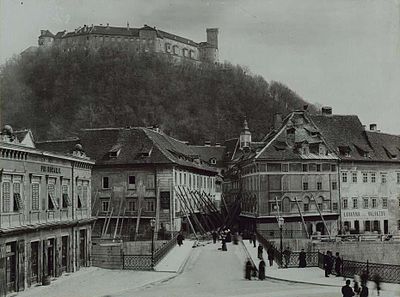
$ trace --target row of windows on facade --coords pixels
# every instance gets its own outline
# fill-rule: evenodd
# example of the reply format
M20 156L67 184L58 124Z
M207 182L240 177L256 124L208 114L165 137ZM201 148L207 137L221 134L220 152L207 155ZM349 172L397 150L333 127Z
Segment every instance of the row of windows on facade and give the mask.
M203 176L195 174L183 172L179 172L175 171L175 173L174 180L176 185L182 185L187 186L190 188L199 189L201 188L214 189L215 179L214 177Z
M320 164L314 163L304 163L306 164L298 163L268 163L266 164L257 164L254 166L244 168L242 173L243 175L255 173L260 172L336 172L337 166L336 164L324 163Z
M155 203L155 198L147 198L143 200L142 209L145 211L153 212L155 211L155 207L156 201ZM129 198L127 199L126 200L126 210L129 211L138 211L138 200L133 198ZM111 203L110 198L102 198L101 201L101 211L104 212L108 212L112 209L110 209Z
M278 210L284 212L289 212L294 211L298 212L298 208L302 209L302 211L306 212L319 210L321 211L330 209L329 205L328 207L329 202L324 202L323 196L316 198L316 202L312 201L309 197L306 197L297 203L292 201L288 198L284 198L281 202L276 203L275 201L270 201L271 207L272 210L277 212ZM338 211L338 203L333 201L332 206L332 211Z
M379 232L381 231L380 222L379 220L375 220L373 221L369 220L365 220L364 222L363 220L364 227L364 231L367 232L372 232L376 231ZM360 226L359 225L359 221L357 220L356 219L353 223L353 227L351 221L344 221L343 223L345 230L349 230L352 228L359 230Z
M140 183L141 181L146 188L147 189L153 189L155 188L154 175L147 175L144 183L142 180L138 182ZM137 187L137 179L135 175L130 175L127 177L127 181L128 189L136 189ZM106 176L102 176L102 189L110 189L111 187L111 182L110 177Z
M380 197L382 198L374 197L362 197L362 208L366 209L371 208L377 208L381 205L381 208L387 209L388 207L388 198L386 197ZM350 199L348 198L342 198L343 209L349 209L350 207L350 202L351 204L351 208L356 209L361 208L359 203L361 201L358 197L354 197ZM400 196L398 199L398 205L400 208ZM379 205L379 201L381 202Z
M2 212L7 213L20 211L24 209L24 203L22 190L20 181L12 183L7 181L2 183L1 194ZM42 203L42 210L49 210L64 209L73 206L69 195L69 185L62 185L59 191L56 190L56 184L47 184L47 201L46 205ZM30 188L31 196L31 210L36 211L40 211L41 183L32 183ZM83 208L87 207L88 193L88 186L77 185L77 189L78 203L77 208Z
M358 172L356 171L351 172L343 171L341 173L343 183L346 183L350 181L353 183L357 183L358 181ZM376 183L377 181L377 173L375 172L362 172L361 174L362 182L364 183L368 183L368 182L372 183ZM387 183L388 175L388 173L382 172L380 174L380 183ZM396 183L400 185L400 172L396 172Z

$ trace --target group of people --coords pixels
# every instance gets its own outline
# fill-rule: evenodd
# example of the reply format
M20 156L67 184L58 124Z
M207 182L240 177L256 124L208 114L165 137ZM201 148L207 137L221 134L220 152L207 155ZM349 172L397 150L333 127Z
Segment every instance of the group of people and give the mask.
M343 261L339 254L339 252L336 252L336 256L333 256L333 254L331 251L327 251L325 255L324 254L324 259L323 266L324 264L325 277L330 277L328 276L332 274L333 267L334 265L336 277L337 276L341 276L342 267Z
M253 278L251 277L256 277L258 272L258 279L260 280L264 280L265 278L265 269L266 265L264 260L262 258L259 264L258 271L257 269L255 265L251 262L250 258L248 258L245 265L245 279L250 280Z
M369 273L368 272L364 270L360 276L356 275L354 277L354 283L353 287L349 286L351 285L351 281L348 279L346 282L345 286L342 287L342 296L345 297L359 296L360 297L368 297L369 295L369 289L367 285L369 277ZM375 274L372 279L374 281L376 290L377 290L377 296L380 296L381 286L381 277L377 274Z

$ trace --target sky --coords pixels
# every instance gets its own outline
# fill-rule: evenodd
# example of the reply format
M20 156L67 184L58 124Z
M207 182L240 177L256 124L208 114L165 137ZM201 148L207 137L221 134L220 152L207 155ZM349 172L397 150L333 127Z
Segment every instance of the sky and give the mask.
M139 27L145 24L200 42L206 40L206 28L219 27L219 47L220 61L227 61L248 67L252 73L261 75L267 80L281 81L310 103L332 106L334 114L357 114L364 125L375 123L382 132L400 134L400 0L217 0L213 1L193 0L63 0L0 0L0 64L29 46L37 45L37 38L41 29L48 29L54 33L64 30L72 31L79 26L108 23L113 26L126 26L128 21L131 27Z

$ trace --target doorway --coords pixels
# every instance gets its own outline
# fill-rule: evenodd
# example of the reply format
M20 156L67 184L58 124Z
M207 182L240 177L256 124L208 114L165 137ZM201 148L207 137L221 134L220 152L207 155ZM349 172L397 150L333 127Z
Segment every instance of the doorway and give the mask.
M39 242L37 241L35 242L31 242L31 284L34 284L38 282L39 280Z
M388 228L388 220L384 220L384 234L388 234L389 233Z
M80 262L80 266L86 266L86 230L80 230L79 234L80 234L79 250Z
M318 233L319 231L321 235L325 235L325 228L323 223L321 222L320 222L316 224L316 230Z
M55 262L54 260L55 256L54 251L55 247L54 243L54 239L48 239L47 242L47 275L53 277L55 276Z
M7 293L14 292L16 291L16 278L17 272L16 251L16 242L6 243L6 272L5 270L6 277L6 281Z
M359 222L360 221L356 220L354 222L354 227L356 234L357 234L361 233L358 231L360 231L360 227Z
M61 256L61 269L62 273L68 271L68 258L69 260L68 253L68 236L63 236L62 239Z

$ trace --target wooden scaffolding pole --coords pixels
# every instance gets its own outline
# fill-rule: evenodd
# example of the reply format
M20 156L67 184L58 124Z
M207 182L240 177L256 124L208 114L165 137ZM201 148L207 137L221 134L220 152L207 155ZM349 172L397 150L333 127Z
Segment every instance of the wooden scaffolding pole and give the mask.
M308 239L309 237L309 235L305 222L301 209L301 208L297 199L297 197L295 197L295 201L300 215L302 222L302 224L306 233L307 237Z
M177 192L176 191L176 196L178 199L181 205L181 207L187 219L189 224L196 239L198 239L198 237L193 225L190 219L190 217L186 210L186 206L184 201L182 199L179 193Z
M192 214L193 220L198 227L201 234L205 234L206 232L205 230L197 218L191 204L190 203L189 198L185 195L183 193L183 189L182 191L181 186L177 186L179 193L180 191L181 198L185 201L190 213Z
M317 202L315 198L313 197L315 196L311 196L311 197L313 200L315 204L319 214L322 220L329 237L329 239L331 238L331 234L330 233L325 220L324 219L322 214L320 210Z

